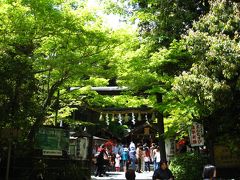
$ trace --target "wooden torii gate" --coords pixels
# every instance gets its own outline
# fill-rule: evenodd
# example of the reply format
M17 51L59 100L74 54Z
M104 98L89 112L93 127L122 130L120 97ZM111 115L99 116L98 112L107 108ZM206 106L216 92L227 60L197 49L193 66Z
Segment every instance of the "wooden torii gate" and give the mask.
M162 160L166 160L167 159L166 156L165 142L164 135L164 122L162 113L155 111L157 122L157 128L159 132L160 137L159 142L161 158ZM124 91L126 91L129 89L126 87L113 86L109 86L107 87L92 87L91 90L96 92L101 95L111 95L113 96L118 95L122 95L120 94ZM162 103L162 94L160 93L156 93L156 97L157 101L158 104Z

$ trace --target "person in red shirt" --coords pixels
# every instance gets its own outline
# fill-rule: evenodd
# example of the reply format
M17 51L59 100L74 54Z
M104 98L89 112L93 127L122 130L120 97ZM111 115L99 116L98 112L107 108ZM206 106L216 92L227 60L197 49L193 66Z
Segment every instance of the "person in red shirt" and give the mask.
M149 171L150 173L150 151L149 147L145 147L144 152L144 157L145 167L145 171Z

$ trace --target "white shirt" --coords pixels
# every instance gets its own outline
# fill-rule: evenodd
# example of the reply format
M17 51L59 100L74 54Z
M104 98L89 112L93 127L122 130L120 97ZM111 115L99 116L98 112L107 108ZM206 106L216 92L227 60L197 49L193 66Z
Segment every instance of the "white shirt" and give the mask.
M157 163L160 163L161 158L159 150L158 152L157 150L154 156L154 158L155 158Z

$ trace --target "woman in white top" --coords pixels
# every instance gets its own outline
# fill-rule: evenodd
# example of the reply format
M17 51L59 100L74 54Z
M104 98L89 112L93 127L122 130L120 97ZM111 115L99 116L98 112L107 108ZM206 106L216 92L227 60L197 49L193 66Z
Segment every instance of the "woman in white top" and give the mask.
M155 158L156 165L155 169L158 169L160 166L161 157L160 154L160 147L158 146L154 155L154 160Z

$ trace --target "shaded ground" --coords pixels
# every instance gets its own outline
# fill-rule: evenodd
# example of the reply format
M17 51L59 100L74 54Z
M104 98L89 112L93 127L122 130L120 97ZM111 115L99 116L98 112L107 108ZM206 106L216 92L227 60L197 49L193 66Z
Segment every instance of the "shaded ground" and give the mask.
M125 173L123 172L107 172L107 175L109 176L99 177L91 176L91 179L94 180L126 180L125 175ZM136 180L150 180L152 179L153 171L149 172L137 173L136 171Z

